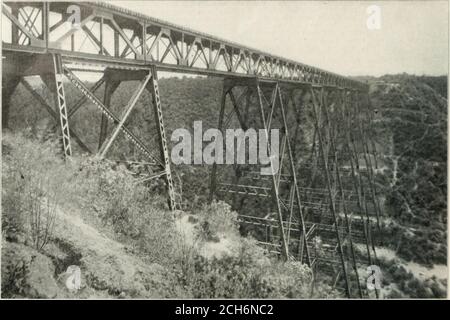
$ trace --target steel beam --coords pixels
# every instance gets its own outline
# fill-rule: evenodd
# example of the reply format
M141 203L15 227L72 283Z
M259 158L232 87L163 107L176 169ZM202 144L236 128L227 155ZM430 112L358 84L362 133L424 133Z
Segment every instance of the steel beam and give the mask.
M163 113L161 99L159 89L157 72L156 68L152 68L150 73L151 77L150 82L146 85L148 90L152 93L154 111L156 124L157 124L160 153L162 159L164 164L166 186L168 194L169 207L171 210L175 210L178 207L175 196L175 190L173 181L172 176L169 153L167 142L165 129L163 117Z
M110 106L111 98L115 91L118 87L120 84L120 82L115 80L107 79L105 82L104 98L103 101L104 105L109 108ZM102 149L103 144L107 137L108 123L108 117L103 113L102 112L100 128L99 141L98 150Z
M142 93L143 93L151 77L150 72L145 78L141 80L140 86L136 89L126 107L124 110L119 122L111 133L109 137L100 149L98 153L100 158L104 158L109 149L116 138L119 132L122 130L126 120L135 106Z

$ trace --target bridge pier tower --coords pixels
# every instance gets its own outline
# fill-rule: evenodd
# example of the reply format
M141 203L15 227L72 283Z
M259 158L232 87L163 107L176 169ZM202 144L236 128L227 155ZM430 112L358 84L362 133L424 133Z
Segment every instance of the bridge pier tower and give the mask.
M280 253L284 259L296 259L309 265L313 268L318 264L332 266L336 283L343 283L343 289L347 296L364 297L358 268L365 263L359 258L364 252L357 252L354 237L365 246L368 265L372 264L375 253L371 230L377 207L371 189L375 190L373 176L365 173L371 171L371 166L367 139L363 139L368 131L368 123L364 123L364 94L359 94L349 89L271 81L254 78L228 78L224 80L218 127L224 137L227 129L262 129L268 136L273 128L280 131L280 144L278 158L279 170L273 170L267 175L261 175L258 166L246 164L236 164L232 166L212 165L210 186L210 200L217 198L228 200L234 209L241 213L239 217L243 226L252 231L256 238L271 251ZM264 235L262 230L276 230L276 235ZM361 158L366 158L366 168L360 168ZM270 168L275 169L274 159L270 159Z
M50 115L61 130L62 144L65 157L70 157L72 153L72 140L76 141L82 152L93 154L100 158L106 158L109 150L117 138L118 134L122 132L131 144L135 146L146 160L145 164L151 173L138 179L142 182L164 178L168 194L168 205L171 210L178 208L176 201L164 124L161 100L158 84L157 69L153 66L123 68L120 64L109 64L95 63L95 67L104 67L95 71L103 74L101 78L90 88L76 76L74 72L94 71L84 64L79 68L63 60L59 54L51 54L7 53L4 62L2 93L5 105L2 109L2 123L6 128L8 119L9 107L8 102L15 89L20 82L25 88ZM140 139L127 127L126 122L136 106L144 91L150 93L152 104L151 112L155 129L154 133L158 141L159 156L153 154L151 149L145 141L150 139ZM89 101L101 111L102 116L98 146L93 146L83 142L81 135L69 120ZM121 115L116 115L110 107L113 94L121 83L134 80L140 82L127 104L121 108ZM54 100L53 106L42 96L38 92L33 84L28 81L28 76L39 76L46 87L52 93ZM82 95L73 105L68 108L64 88L68 83L68 79ZM103 101L99 99L94 93L104 85L104 91ZM108 123L114 125L108 130Z
M311 265L309 250L305 238L307 233L299 191L295 166L295 160L293 156L281 85L276 81L269 81L256 78L251 79L239 78L227 78L224 83L219 120L219 128L225 137L227 128L233 125L233 117L236 127L245 131L249 129L259 130L259 139L265 139L269 142L263 152L267 155L273 155L272 145L279 142L270 140L272 130L278 130L281 140L278 154L269 157L265 175L260 174L261 166L255 165L233 165L234 172L218 174L218 166L214 163L211 174L210 195L211 200L219 193L229 193L233 195L233 202L236 206L236 199L238 195L244 196L241 202L241 206L246 201L245 196L255 196L263 199L264 206L256 199L256 206L260 209L265 208L267 215L276 217L279 243L275 245L275 251L279 250L284 259L288 260L293 256L290 252L291 224L295 215L298 227L296 231L299 240L296 245L302 253L300 260L306 259L306 264ZM227 184L226 180L231 178L232 182ZM216 181L221 178L220 184ZM271 198L270 202L264 201Z

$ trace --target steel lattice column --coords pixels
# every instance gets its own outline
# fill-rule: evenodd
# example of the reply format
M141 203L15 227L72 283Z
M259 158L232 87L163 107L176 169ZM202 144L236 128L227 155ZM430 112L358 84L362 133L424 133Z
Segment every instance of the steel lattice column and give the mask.
M175 196L175 192L170 163L170 159L168 149L166 136L160 95L158 83L157 72L156 67L152 65L151 72L151 78L147 88L151 93L153 98L153 103L155 116L155 120L157 123L159 143L160 145L160 153L164 164L165 176L166 181L169 200L169 206L171 210L175 210L177 206Z
M322 158L324 166L324 172L328 194L330 209L334 222L336 238L338 246L339 254L341 265L346 287L345 287L347 296L350 297L350 288L348 275L347 273L343 250L341 237L339 233L337 216L335 204L335 198L333 194L332 187L331 179L328 165L327 154L324 147L324 138L321 133L319 121L319 111L320 111L323 99L323 88L319 89L317 95L314 88L311 88L312 102L312 106L314 118L316 124L318 140L319 140L319 148Z
M345 219L344 220L346 227L347 235L350 247L353 269L355 274L359 297L363 298L361 285L359 280L358 265L357 267L356 257L351 231L351 223L348 217L348 212L347 205L345 199L345 193L342 181L340 169L341 162L338 158L338 151L335 140L334 136L330 133L330 142L331 152L333 155L335 164L336 174L337 183L342 202L343 211ZM327 96L324 97L324 102L322 105L323 113L325 116L325 123L329 131L331 131L331 120L328 109L332 106L328 102ZM333 94L330 91L329 94ZM334 101L333 105L336 103Z
M53 72L45 74L40 74L41 78L53 95L54 99L55 106L55 110L59 117L59 125L61 129L62 137L62 145L65 157L72 156L71 140L66 100L63 81L64 76L63 67L62 63L61 56L57 54L49 54L47 58L51 60L51 64L53 67Z

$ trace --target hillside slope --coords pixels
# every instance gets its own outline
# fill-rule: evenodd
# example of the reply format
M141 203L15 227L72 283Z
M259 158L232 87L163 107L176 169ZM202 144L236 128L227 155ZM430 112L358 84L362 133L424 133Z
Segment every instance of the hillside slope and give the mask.
M387 242L401 257L425 264L441 263L446 265L447 259L447 135L447 101L439 89L446 85L446 78L438 78L432 83L428 77L426 82L420 77L401 75L397 76L384 76L371 84L371 100L376 113L375 124L377 147L388 170L378 176L378 180L386 198L385 211L392 221L385 230Z
M57 138L43 142L35 139L32 135L12 134L4 132L2 145L2 298L297 298L338 296L337 292L327 285L313 281L311 271L308 267L295 261L283 263L260 248L254 239L239 236L237 214L224 202L214 202L191 214L168 211L164 199L153 193L145 185L139 184L126 168L87 157L74 157L64 162L58 152ZM75 291L67 284L75 267L81 270L81 288Z

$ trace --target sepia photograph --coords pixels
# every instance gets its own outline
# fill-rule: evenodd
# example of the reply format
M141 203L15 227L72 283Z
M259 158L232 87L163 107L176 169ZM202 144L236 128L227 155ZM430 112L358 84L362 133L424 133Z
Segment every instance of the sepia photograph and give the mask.
M447 122L448 117L449 1L141 1L2 1L1 28L1 299L104 300L172 300L171 316L210 318L219 315L282 317L275 300L347 300L448 299Z

